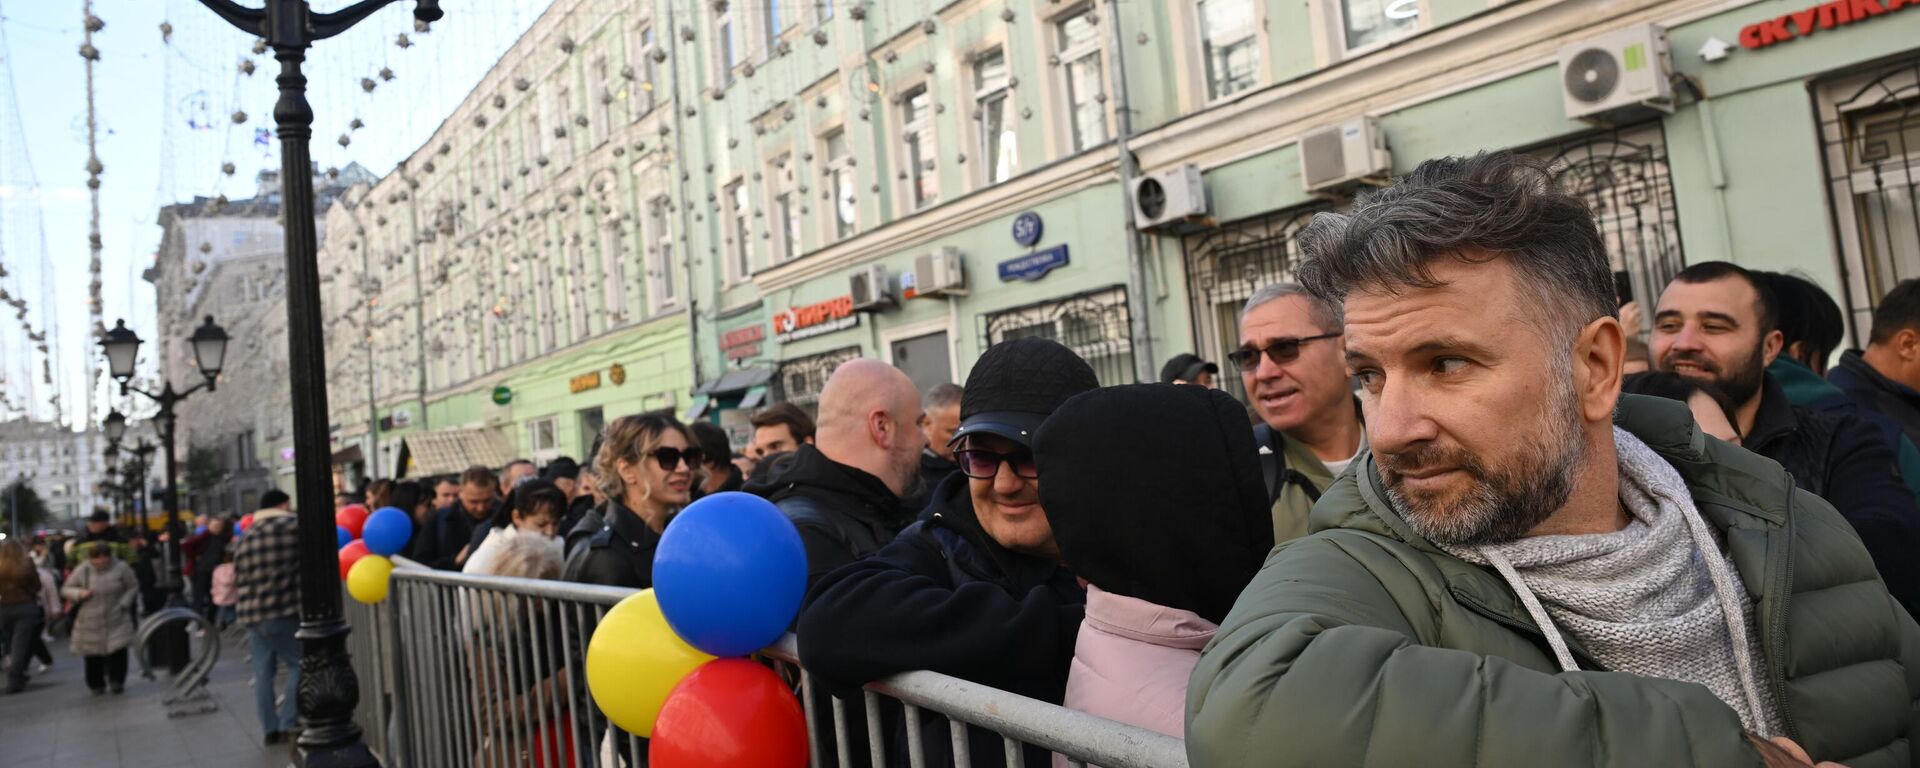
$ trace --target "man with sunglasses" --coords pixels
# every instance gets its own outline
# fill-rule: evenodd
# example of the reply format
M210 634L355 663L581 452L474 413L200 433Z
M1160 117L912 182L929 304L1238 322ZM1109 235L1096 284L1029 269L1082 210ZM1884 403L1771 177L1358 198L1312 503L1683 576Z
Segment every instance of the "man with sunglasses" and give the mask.
M1261 423L1254 428L1272 511L1276 544L1306 535L1308 514L1319 497L1363 450L1363 428L1344 357L1340 307L1315 297L1294 283L1279 283L1259 289L1241 311L1241 346L1227 357L1240 372L1242 384Z
M1047 339L1029 338L1002 342L986 350L969 374L961 401L961 424L951 440L961 469L937 487L924 520L913 524L876 555L831 571L811 590L796 626L802 663L847 703L857 705L862 684L905 670L928 669L1057 704L1061 702L1086 597L1071 573L1061 566L1052 531L1040 502L1031 440L1043 421L1067 399L1100 386L1092 368L1068 348ZM948 725L942 718L922 712L922 734L930 765L947 765ZM999 737L975 729L970 736L974 766L998 765L1003 751ZM1045 765L1046 753L1029 750L1027 765ZM904 750L904 724L891 722L899 732L889 742ZM902 751L892 764L907 763Z

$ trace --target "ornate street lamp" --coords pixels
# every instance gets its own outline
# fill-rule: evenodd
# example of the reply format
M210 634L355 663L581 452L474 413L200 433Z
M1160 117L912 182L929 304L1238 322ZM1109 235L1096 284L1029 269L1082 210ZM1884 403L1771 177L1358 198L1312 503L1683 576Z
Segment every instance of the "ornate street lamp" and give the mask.
M379 765L352 719L360 695L345 643L350 628L343 619L334 522L332 516L330 449L325 357L309 143L314 115L306 96L306 78L301 70L306 51L314 42L337 36L393 0L363 0L331 13L314 13L305 0L265 0L264 9L245 8L232 0L200 0L216 14L248 34L265 39L280 64L278 100L273 110L281 143L281 174L285 242L288 363L295 456L296 508L300 550L302 675L298 699L302 730L296 745L300 765L351 768ZM443 16L437 0L415 0L414 18L429 24Z
M179 518L175 429L176 425L175 405L202 389L212 392L217 388L217 378L223 363L228 336L209 316L190 338L196 361L204 380L185 391L176 391L171 382L164 382L161 392L153 393L133 387L130 383L137 365L138 352L143 340L120 319L99 343L108 362L109 373L119 383L122 395L137 393L157 403L159 407L156 417L166 461L166 520L168 540L165 552L170 574L177 574L181 563L179 547L186 531ZM126 433L126 417L116 410L110 413L103 422L103 430L109 441L117 443ZM180 586L174 586L170 602L178 599Z

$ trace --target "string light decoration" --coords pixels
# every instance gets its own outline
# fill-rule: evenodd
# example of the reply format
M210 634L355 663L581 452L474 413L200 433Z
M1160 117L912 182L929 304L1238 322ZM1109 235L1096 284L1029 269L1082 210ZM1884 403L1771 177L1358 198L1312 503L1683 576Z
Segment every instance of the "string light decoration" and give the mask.
M89 234L89 282L88 305L91 337L96 340L104 338L106 331L103 320L104 301L102 292L103 240L101 229L101 176L105 169L99 158L97 141L99 124L96 108L95 65L101 56L93 43L93 36L104 29L106 23L92 12L93 0L83 2L83 43L81 49L85 73L88 159L86 166L90 203ZM95 361L93 355L84 355L86 420L90 423L93 417L93 397L96 381ZM43 358L43 365L50 367L48 360ZM47 384L52 384L50 370Z

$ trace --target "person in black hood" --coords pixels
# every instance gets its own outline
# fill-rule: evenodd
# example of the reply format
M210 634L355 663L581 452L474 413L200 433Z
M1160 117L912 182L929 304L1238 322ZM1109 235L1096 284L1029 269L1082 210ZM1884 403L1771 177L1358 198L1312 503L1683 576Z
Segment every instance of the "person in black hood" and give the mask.
M875 556L839 568L818 581L808 595L796 626L801 663L854 710L861 685L905 670L928 669L1052 703L1061 703L1086 596L1072 574L1062 567L1040 499L1031 441L1044 419L1071 396L1099 387L1097 378L1086 362L1059 343L1030 337L994 345L979 359L968 378L961 408L962 422L953 439L962 474L950 475L934 492L928 519L912 524ZM942 718L923 711L921 729L928 765L950 765L948 725ZM1000 765L1004 752L999 736L970 728L970 748L974 766ZM905 764L904 721L891 709L882 718L892 738L893 764ZM1029 747L1024 761L1031 766L1046 765L1046 751ZM863 729L849 728L858 741Z
M1040 499L1064 563L1088 584L1085 621L1080 625L1064 703L1067 707L1182 738L1187 680L1200 652L1275 544L1267 490L1243 406L1229 395L1199 386L1132 385L1086 392L1067 401L1046 421L1035 438L1035 458L1042 481ZM1171 512L1178 512L1178 524L1168 525Z
M743 490L769 499L796 524L806 550L809 587L829 570L877 552L908 522L901 508L901 497L911 495L918 477L918 457L926 440L918 426L920 411L918 394L909 378L893 366L873 359L858 359L842 364L827 380L820 395L820 416L814 443L794 450L791 463L760 481L749 482Z

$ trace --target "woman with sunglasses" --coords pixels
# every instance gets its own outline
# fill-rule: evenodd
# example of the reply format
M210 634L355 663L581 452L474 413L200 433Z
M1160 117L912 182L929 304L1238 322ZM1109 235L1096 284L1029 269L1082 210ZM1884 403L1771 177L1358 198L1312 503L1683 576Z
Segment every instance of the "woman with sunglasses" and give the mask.
M667 413L657 412L621 417L603 429L603 444L597 456L595 476L606 501L600 509L604 525L568 558L565 580L642 589L651 587L653 556L660 537L672 516L690 500L690 489L702 479L704 455L693 443L686 427Z

